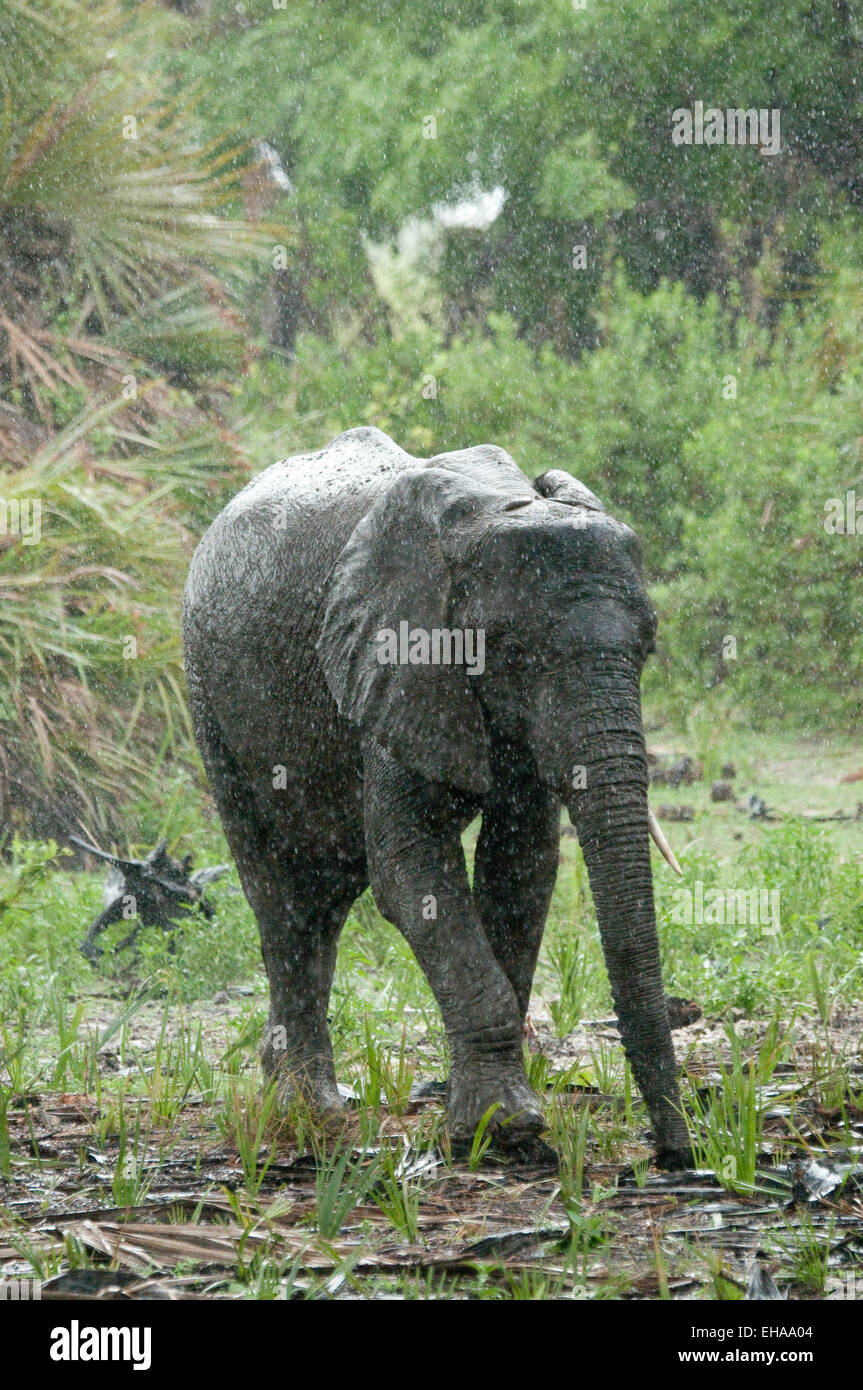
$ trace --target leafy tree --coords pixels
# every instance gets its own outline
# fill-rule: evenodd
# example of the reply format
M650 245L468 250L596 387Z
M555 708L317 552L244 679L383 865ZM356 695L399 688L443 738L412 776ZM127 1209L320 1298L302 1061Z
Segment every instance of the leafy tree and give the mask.
M592 1L579 11L567 0L491 0L421 7L353 0L348 4L299 0L283 11L249 4L240 17L226 0L218 0L198 30L196 52L178 55L174 67L186 82L218 62L231 77L209 105L277 145L298 190L324 190L346 213L338 236L355 251L363 232L378 240L393 235L408 216L431 215L434 205L499 185L507 192L503 211L486 233L452 232L441 276L457 323L492 310L509 312L534 341L549 340L568 356L596 343L595 311L603 273L619 255L634 283L645 290L678 278L700 297L739 285L746 310L772 324L784 301L803 294L816 271L823 222L860 203L863 129L859 74L863 33L852 6L832 0L783 0L780 18L767 24L747 0L733 0L711 15L664 0L624 0L613 6ZM676 146L671 139L671 112L700 100L707 106L779 109L783 151L775 157L735 146ZM313 227L308 283L329 277L335 253L330 227ZM756 278L765 257L772 263L768 285Z

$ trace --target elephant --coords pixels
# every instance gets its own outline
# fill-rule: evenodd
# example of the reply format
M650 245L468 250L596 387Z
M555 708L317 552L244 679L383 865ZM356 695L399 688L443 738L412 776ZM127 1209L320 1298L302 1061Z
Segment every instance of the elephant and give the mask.
M647 803L647 766L640 702L641 667L653 649L657 618L644 586L637 537L566 471L549 470L531 482L504 448L484 444L424 459L411 456L379 429L348 429L320 451L278 461L253 479L213 521L194 553L184 595L184 656L190 706L199 748L246 897L257 920L271 998L260 1058L286 1107L299 1095L324 1116L341 1109L327 1011L340 932L355 899L370 885L378 908L409 942L439 1004L448 1042L447 1125L453 1144L467 1143L491 1107L494 1143L524 1153L546 1124L524 1066L523 1033L535 967L558 868L562 807L568 809L585 857L623 1045L652 1121L656 1160L668 1168L692 1164L662 983L648 833L674 861ZM471 884L460 836L481 815Z

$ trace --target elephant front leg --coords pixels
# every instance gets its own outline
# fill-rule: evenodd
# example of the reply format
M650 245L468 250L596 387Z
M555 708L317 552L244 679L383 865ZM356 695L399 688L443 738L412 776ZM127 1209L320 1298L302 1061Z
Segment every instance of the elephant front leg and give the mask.
M365 792L367 850L372 886L379 909L405 936L428 980L441 1010L452 1059L448 1090L448 1128L457 1148L471 1141L482 1118L491 1107L499 1106L491 1122L495 1140L501 1147L528 1151L545 1122L537 1099L527 1083L522 1054L522 1016L513 986L495 957L473 903L457 824L448 790L406 770L372 742L366 749Z
M505 767L495 793L486 799L476 853L473 892L482 925L497 960L515 991L522 1028L525 1020L543 932L558 870L560 834L560 804L547 788L529 776L504 781Z

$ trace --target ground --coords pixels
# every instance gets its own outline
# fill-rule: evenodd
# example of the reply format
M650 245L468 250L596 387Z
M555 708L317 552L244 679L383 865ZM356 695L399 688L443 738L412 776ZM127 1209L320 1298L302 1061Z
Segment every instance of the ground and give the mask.
M339 1075L351 1102L345 1130L324 1132L299 1111L280 1121L261 1086L254 1054L267 1003L254 926L234 878L214 887L215 921L187 920L171 941L156 928L143 933L141 955L113 950L128 926L108 929L105 954L95 970L75 950L99 904L103 873L68 873L51 846L18 845L0 883L4 952L0 972L0 1278L42 1281L41 1296L185 1297L705 1299L863 1297L863 1005L863 821L855 819L863 784L839 780L863 767L863 748L705 729L685 739L655 727L647 742L690 754L704 764L704 781L650 791L653 805L690 806L693 819L664 826L685 871L678 881L657 856L655 878L668 993L699 1005L700 1016L674 1032L698 1167L685 1174L662 1175L651 1166L647 1118L629 1081L614 1023L583 863L572 834L561 836L561 870L538 972L526 1044L531 1080L546 1093L549 1129L560 1165L532 1170L495 1161L480 1131L470 1160L454 1162L447 1148L438 1083L447 1070L436 1006L405 945L364 897L344 933L330 1015ZM161 808L141 808L132 850L150 849L159 835L203 865L224 859L224 843L197 790L180 777ZM699 890L779 892L777 922L686 920L685 903L697 904ZM709 787L727 762L735 763L734 800L712 804ZM736 808L755 794L778 819L756 819Z

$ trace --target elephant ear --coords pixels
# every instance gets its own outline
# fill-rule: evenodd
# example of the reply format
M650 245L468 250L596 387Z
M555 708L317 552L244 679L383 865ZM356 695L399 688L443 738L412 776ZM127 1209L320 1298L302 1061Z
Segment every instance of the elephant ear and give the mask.
M547 471L534 479L534 487L539 494L547 499L602 512L606 509L601 502L586 486L565 471L556 469Z
M341 713L387 749L399 762L429 779L479 794L490 786L489 752L482 712L464 665L387 662L382 636L389 633L405 655L410 649L403 636L418 628L428 634L448 627L451 579L444 548L458 525L491 499L488 491L453 471L432 467L401 475L357 525L331 573L328 601L317 648L328 685Z

